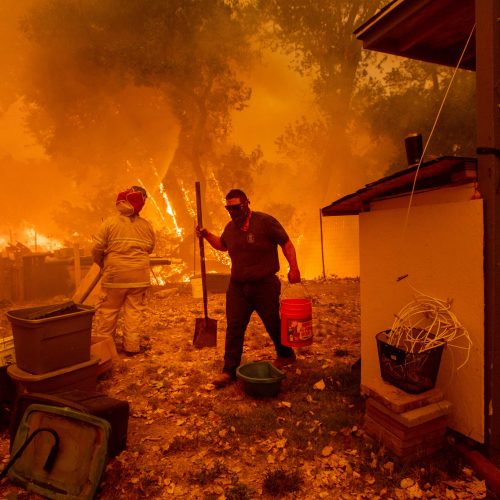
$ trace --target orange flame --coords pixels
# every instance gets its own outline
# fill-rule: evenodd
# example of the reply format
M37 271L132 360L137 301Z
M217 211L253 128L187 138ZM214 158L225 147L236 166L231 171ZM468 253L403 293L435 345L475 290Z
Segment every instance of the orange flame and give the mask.
M34 227L26 227L23 232L27 247L33 250L38 251L42 250L51 251L63 248L64 244L59 240L50 238L40 233L38 233Z
M153 195L149 192L148 195L148 199L150 199L153 205L156 209L162 221L166 221L162 211ZM142 186L145 190L146 188L143 182L139 177L137 180L140 186Z
M180 227L177 222L175 212L172 207L167 194L164 189L163 183L160 183L159 188L161 194L165 202L167 208L166 209L167 213L171 216L174 226L174 229L177 235L181 238L183 237L183 232L184 232L183 228Z

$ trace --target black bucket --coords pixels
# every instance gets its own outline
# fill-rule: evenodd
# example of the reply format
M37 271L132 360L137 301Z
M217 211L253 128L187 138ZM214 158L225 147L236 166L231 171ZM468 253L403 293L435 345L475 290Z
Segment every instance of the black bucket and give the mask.
M433 389L435 385L439 369L441 358L445 343L436 346L421 352L410 352L403 346L395 346L388 343L388 335L390 331L379 332L376 336L377 346L382 379L386 381L408 393L417 394Z
M419 163L421 159L423 151L422 136L420 133L413 133L408 135L405 139L405 146L408 165L413 165Z

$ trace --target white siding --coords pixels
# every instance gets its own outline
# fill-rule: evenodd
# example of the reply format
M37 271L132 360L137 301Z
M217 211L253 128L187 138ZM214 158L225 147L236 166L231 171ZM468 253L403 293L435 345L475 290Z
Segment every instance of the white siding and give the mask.
M446 399L453 404L450 427L480 442L484 442L484 322L483 237L483 200L470 200L472 192L470 187L440 189L415 196L406 226L408 196L373 204L372 211L360 214L360 225L362 364L362 384L380 377L375 337L378 332L390 328L396 313L416 296L410 285L423 293L441 299L453 299L453 311L459 320L468 330L473 342L468 363L458 373L456 369L464 359L462 353L455 349L445 348L436 386L444 391ZM397 278L406 274L408 278L397 282Z

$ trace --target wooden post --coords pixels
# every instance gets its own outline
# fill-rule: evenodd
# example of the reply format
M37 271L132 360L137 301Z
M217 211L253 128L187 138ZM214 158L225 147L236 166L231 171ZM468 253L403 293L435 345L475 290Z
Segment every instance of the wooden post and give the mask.
M325 269L324 256L324 252L323 233L322 214L322 211L320 207L319 211L320 219L320 230L321 248L322 268L323 275L323 279L326 279Z
M197 257L196 253L197 241L196 228L197 224L195 219L193 222L193 277L196 277L196 263Z
M81 271L80 252L78 243L75 243L73 247L74 263L74 274L75 286L75 290L79 288L78 287L81 281Z
M476 83L477 105L477 141L479 189L484 201L484 220L485 236L484 259L485 298L485 441L490 454L498 454L500 450L500 366L500 268L499 264L500 254L500 193L498 189L500 182L500 98L499 93L500 71L500 31L499 27L500 13L500 0L476 0L475 6L476 26Z
M16 302L23 303L25 298L24 289L24 278L23 257L20 252L16 252L14 262L12 268L12 299Z

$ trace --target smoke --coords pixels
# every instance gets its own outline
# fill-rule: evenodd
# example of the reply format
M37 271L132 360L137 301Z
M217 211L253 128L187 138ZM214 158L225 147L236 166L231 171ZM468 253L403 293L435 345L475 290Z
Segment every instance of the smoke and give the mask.
M78 187L58 174L57 167L49 160L44 150L33 135L29 133L25 123L26 115L25 102L20 94L18 86L23 74L23 63L27 45L19 29L19 22L32 1L24 0L6 0L0 4L0 41L4 49L0 53L0 70L3 77L0 83L0 170L2 189L0 208L2 215L0 222L0 234L2 241L14 243L18 240L24 243L31 244L26 239L26 229L39 228L48 235L55 235L58 231L57 225L52 221L51 214L58 196L72 197L78 199Z
M63 193L66 198L69 194L78 199L78 191L75 184L67 181L59 175L57 167L49 161L42 148L36 141L34 137L27 132L23 120L25 114L21 98L10 105L0 119L0 162L2 185L1 211L2 215L0 222L1 233L15 240L22 237L23 230L27 226L41 227L46 233L52 233L58 229L51 220L51 212L54 207L54 200Z
M260 144L268 161L280 161L280 156L277 149L276 139L284 130L286 125L295 121L305 114L314 119L313 97L311 93L311 81L301 76L289 66L290 61L287 56L276 51L264 50L260 64L254 68L249 76L249 84L252 89L252 98L249 106L242 111L233 113L233 137L236 143L249 150Z
M13 47L12 51L0 51L0 70L5 77L0 84L0 173L2 181L2 195L0 206L3 216L0 222L1 251L6 242L21 243L33 248L31 239L25 235L32 231L68 242L76 232L87 240L105 217L113 212L116 193L134 184L143 184L152 197L158 196L158 186L172 158L177 142L178 126L162 100L161 94L149 89L140 89L130 85L123 88L105 89L96 83L93 95L101 97L99 118L84 130L55 123L48 127L47 118L40 109L33 108L22 95L23 80L39 62L31 59L30 46L20 29L20 21L29 10L31 2L7 0L0 5L0 35L4 47ZM34 135L30 130L38 122L40 132L58 126L58 150L47 152L41 142L44 133ZM144 212L159 225L166 223L152 202ZM76 81L79 75L68 70L66 75L58 74L56 78ZM98 94L108 91L108 98Z
M89 237L105 216L113 212L113 202L117 192L133 184L142 184L152 196L143 213L159 229L174 226L173 217L166 212L166 205L159 188L176 150L179 133L179 126L159 90L116 85L93 75L78 74L78 68L65 68L69 72L60 76L78 88L78 78L95 79L95 94L82 96L82 101L99 107L95 111L97 119L86 128L65 131L62 120L58 124L58 152L46 151L28 129L27 120L38 119L41 129L48 124L42 111L28 108L17 86L24 74L28 44L19 30L19 21L28 10L31 1L5 0L0 8L4 15L0 22L4 46L15 47L14 54L4 52L0 57L0 70L9 77L0 87L0 169L4 188L0 207L4 216L0 224L0 235L14 241L23 237L25 227L32 227L39 233L68 241L76 233ZM311 79L291 69L289 57L276 51L264 50L261 62L243 77L253 93L247 108L232 113L232 134L228 139L249 153L259 146L263 153L260 169L253 173L254 179L249 195L254 210L269 211L285 225L299 252L308 262L307 276L319 275L320 258L318 210L347 191L364 185L367 175L373 178L378 174L376 164L364 171L354 169L341 153L342 143L325 166L319 164L323 151L314 150L314 144L299 158L285 158L277 141L293 123L315 123L322 117L315 106ZM374 146L359 133L358 145L368 151ZM327 176L336 171L333 182L322 182L320 175ZM185 228L185 235L192 233L192 228ZM226 220L220 219L218 223L222 226ZM63 105L54 101L63 110Z

